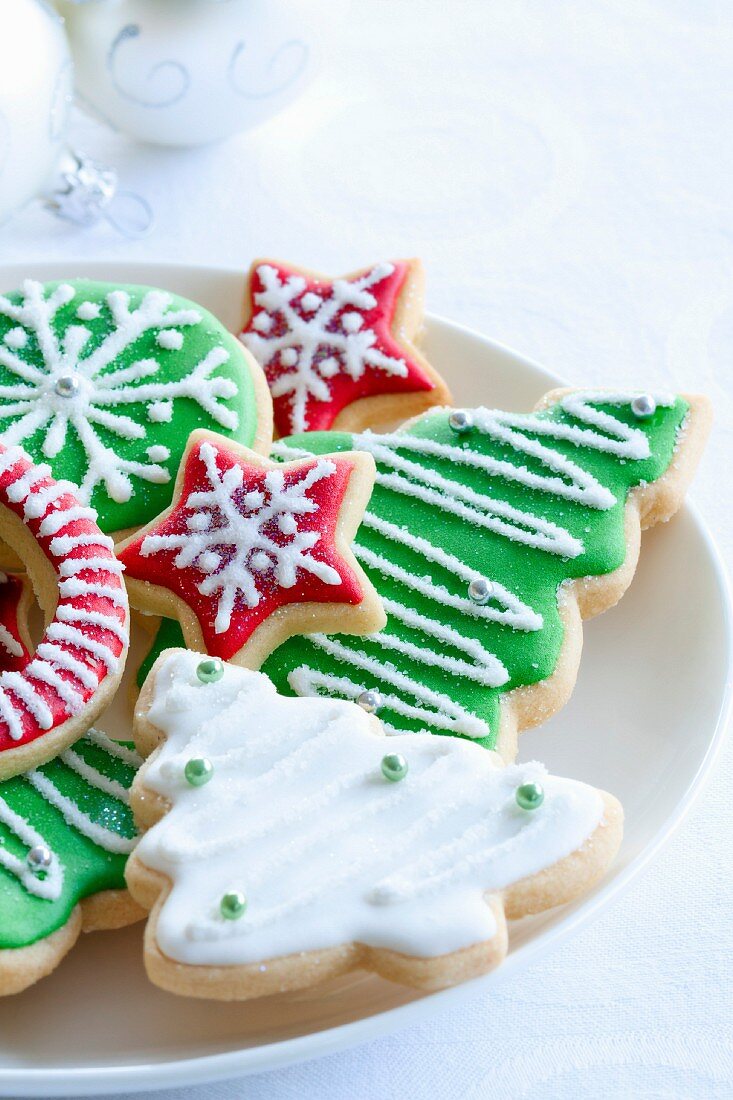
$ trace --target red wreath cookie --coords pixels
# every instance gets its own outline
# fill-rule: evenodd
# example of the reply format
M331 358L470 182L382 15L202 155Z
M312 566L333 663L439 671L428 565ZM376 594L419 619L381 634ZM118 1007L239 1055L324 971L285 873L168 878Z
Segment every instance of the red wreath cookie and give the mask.
M133 606L143 611L179 619L188 645L215 657L256 668L277 645L293 634L316 631L363 633L381 629L386 619L379 598L349 548L370 495L375 472L372 457L364 453L341 453L287 463L274 463L222 437L203 430L191 434L180 468L171 508L117 547Z
M423 271L418 260L382 262L354 274L334 279L278 262L262 260L254 263L247 278L246 313L241 339L263 368L272 394L275 425L280 436L311 430L339 429L352 431L399 422L430 407L450 403L450 394L445 384L414 345L423 323Z
M0 777L9 778L48 760L79 738L111 698L121 678L128 644L128 605L120 567L114 555L112 540L98 529L95 511L80 504L70 483L54 480L47 465L34 465L22 448L0 445L0 535L26 564L36 596L49 621L35 655L28 661L28 641L18 624L19 589L6 595L4 627L12 643L4 661L0 658ZM26 653L17 653L22 644Z

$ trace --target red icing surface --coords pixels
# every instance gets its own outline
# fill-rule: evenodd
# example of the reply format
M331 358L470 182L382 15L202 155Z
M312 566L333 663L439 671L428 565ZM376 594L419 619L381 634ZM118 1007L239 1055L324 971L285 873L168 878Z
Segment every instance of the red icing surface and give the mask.
M107 661L114 672L125 647L127 632L127 600L110 539L102 533L93 519L81 517L55 523L56 515L81 507L73 492L45 473L45 468L35 467L21 448L9 448L0 443L0 506L17 516L33 535L54 570L60 584L72 576L82 583L105 586L119 594L120 602L94 592L60 595L54 617L37 648L37 656L16 672L5 665L0 677L0 752L35 741L82 711L110 672ZM61 491L37 515L25 512L42 492L60 487ZM60 683L59 690L35 674L50 667ZM62 640L53 635L58 627L79 632L76 641ZM54 516L54 533L41 535L42 523ZM63 667L64 655L79 663L76 672ZM62 540L89 538L89 545L64 545ZM47 708L51 718L42 719L32 711ZM95 558L95 564L88 568L73 564ZM101 616L110 623L91 622L88 616ZM54 655L43 656L46 645L54 647ZM73 703L68 700L69 688L76 694ZM84 647L87 641L95 653Z
M0 638L0 671L9 670L20 670L29 662L30 655L20 635L18 624L18 610L23 591L23 582L16 576L0 574L0 623L22 650L22 655L17 655L9 652Z
M403 378L374 367L367 367L360 379L354 379L344 372L325 380L331 397L327 402L310 397L306 403L307 430L326 430L331 428L337 415L348 405L361 398L383 394L393 394L428 391L434 388L434 383L421 365L409 356L392 331L394 315L398 297L409 271L407 263L395 263L393 272L370 288L369 293L377 300L373 309L358 309L350 305L339 309L326 327L332 331L339 330L344 312L357 311L363 319L361 333L371 330L377 337L373 347L391 358L402 360L408 372ZM262 312L269 313L274 323L266 336L278 337L288 330L288 322L281 311L266 309L255 297L264 290L260 275L261 265L254 272L250 282L250 305L252 316L244 332L259 335L253 319ZM278 435L284 436L303 429L292 421L292 393L273 397L274 420ZM306 321L313 315L301 309L302 298L309 293L316 292L322 297L330 296L335 281L302 278L304 285L301 293L290 303L299 317ZM294 367L282 364L281 353L276 353L269 361L255 352L271 387L276 380L292 371ZM333 356L343 365L343 353L323 341L314 357L314 364ZM267 261L283 279L300 275L291 268Z
M337 523L353 465L350 461L328 456L336 471L308 489L307 498L317 504L317 510L297 516L297 532L317 531L321 536L309 555L335 569L341 578L339 584L330 584L303 570L297 570L296 583L291 587L281 587L272 571L258 574L257 583L260 599L256 607L248 607L241 591L237 594L229 628L219 633L215 628L219 594L203 595L198 588L208 575L194 564L181 568L174 563L179 549L157 549L153 552L143 553L143 543L149 536L190 534L186 523L195 510L187 502L192 493L210 491L210 485L199 442L187 455L182 490L170 513L127 546L119 556L128 576L164 587L182 599L193 611L200 625L207 653L226 660L232 658L245 644L259 626L282 606L305 602L358 604L364 597L355 573L339 554L335 544ZM268 471L259 466L248 464L217 443L216 466L220 473L237 466L244 472L243 484L231 496L240 515L252 515L243 498L253 491L266 493L265 480ZM281 465L277 470L284 474L285 486L299 482L305 473L318 465L318 459ZM273 523L263 529L279 545L287 545L288 539ZM223 569L236 551L223 543L214 547L222 557Z

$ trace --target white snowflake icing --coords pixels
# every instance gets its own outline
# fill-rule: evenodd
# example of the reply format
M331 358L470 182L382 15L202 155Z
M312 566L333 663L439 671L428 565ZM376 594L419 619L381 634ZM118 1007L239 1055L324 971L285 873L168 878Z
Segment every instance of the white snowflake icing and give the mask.
M86 454L86 470L77 495L87 504L96 486L103 485L111 499L121 504L134 494L130 474L159 485L170 481L170 472L147 452L150 462L123 458L100 438L97 429L101 427L122 440L145 440L148 428L124 412L126 406L143 404L150 422L170 422L174 398L191 397L219 426L236 431L238 415L219 400L236 396L237 388L233 380L212 375L216 368L229 360L231 354L222 346L213 348L183 379L166 382L154 379L162 365L149 357L115 368L119 356L147 331L157 331L157 344L171 353L183 347L182 329L201 323L201 316L196 310L171 308L172 296L162 291L148 291L138 307L131 310L129 293L115 289L105 296L114 326L98 346L88 348L92 332L85 324L71 324L60 334L53 325L57 312L75 298L77 290L69 284L58 285L45 299L42 284L28 279L23 286L23 300L17 304L0 295L0 315L18 323L0 341L0 363L18 380L0 385L0 421L18 417L1 434L6 446L24 442L40 429L45 429L42 454L53 460L66 444L69 424L75 431ZM97 303L81 301L75 315L81 321L94 321L102 311ZM33 336L44 365L40 366L20 354L30 343L29 336Z
M275 268L267 264L257 267L257 274L264 289L255 295L254 302L261 309L253 317L252 330L242 334L240 338L265 369L278 360L284 371L269 380L272 397L277 398L291 394L291 431L300 432L308 430L307 406L309 401L330 402L332 393L327 381L342 373L357 382L368 368L384 371L388 375L407 377L408 368L404 360L390 357L375 347L377 336L373 329L366 326L361 312L375 308L377 300L370 290L394 272L394 264L380 263L354 282L339 279L318 292L306 290L306 280L298 274L282 278ZM275 319L282 319L286 328L282 332Z
M142 556L149 556L160 551L178 550L174 563L178 569L194 568L204 576L197 586L203 596L218 595L215 631L222 634L229 629L234 608L240 592L247 608L259 606L263 580L270 586L273 578L279 587L290 588L296 584L299 570L309 573L328 584L340 584L342 578L332 566L311 556L310 552L321 539L320 532L298 530L298 516L319 511L319 505L307 496L309 488L336 473L335 463L321 458L296 481L286 485L286 469L269 470L264 479L264 489L241 492L245 475L241 466L235 464L223 472L218 469L216 448L206 441L199 450L210 488L191 493L185 503L188 512L187 529L179 533L147 535L141 546Z

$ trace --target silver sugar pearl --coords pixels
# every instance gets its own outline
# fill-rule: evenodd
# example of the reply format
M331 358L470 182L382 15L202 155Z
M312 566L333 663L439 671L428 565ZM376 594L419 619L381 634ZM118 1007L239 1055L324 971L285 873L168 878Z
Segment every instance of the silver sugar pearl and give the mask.
M648 394L642 394L633 399L631 406L632 411L637 418L644 419L651 417L656 412L656 402L652 396Z
M356 701L361 708L368 713L375 714L380 708L382 704L382 700L380 692L374 688L363 692L358 696Z
M57 395L68 398L73 397L79 390L80 384L78 378L72 375L65 375L58 378L55 384L55 391Z
M492 595L492 586L489 581L483 578L479 578L471 581L468 587L468 595L472 602L482 605L488 602Z
M449 425L456 433L465 433L471 430L474 425L474 419L472 414L465 410L456 410L449 415Z
M36 845L30 849L27 855L27 863L30 868L35 871L41 871L49 868L52 862L52 854L49 848L43 845Z

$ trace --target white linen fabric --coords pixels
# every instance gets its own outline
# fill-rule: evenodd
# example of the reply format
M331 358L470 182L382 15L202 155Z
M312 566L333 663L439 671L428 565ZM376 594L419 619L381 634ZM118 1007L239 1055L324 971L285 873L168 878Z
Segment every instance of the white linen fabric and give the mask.
M716 431L693 492L729 561L733 552L729 462L733 437L733 283L731 269L733 154L733 10L727 0L607 0L603 3L465 0L375 0L340 4L338 18L313 10L323 24L325 64L316 82L285 115L227 144L184 153L138 146L76 117L74 142L117 166L126 186L144 193L157 212L157 230L146 241L126 242L102 227L83 233L30 209L0 233L1 259L154 258L245 266L258 254L274 255L336 273L385 257L418 254L427 263L429 308L498 339L581 385L624 385L643 374L650 387L704 389L716 403ZM504 1098L729 1097L733 1092L731 923L733 751L729 748L722 765L678 836L631 890L584 933L521 976L420 1026L359 1049L238 1082L157 1093L164 1100L402 1098Z

